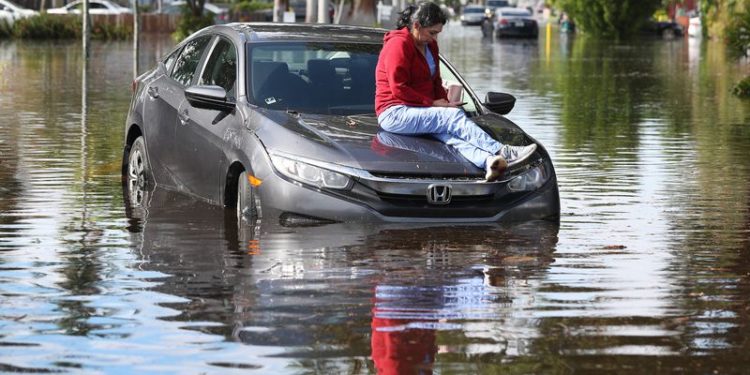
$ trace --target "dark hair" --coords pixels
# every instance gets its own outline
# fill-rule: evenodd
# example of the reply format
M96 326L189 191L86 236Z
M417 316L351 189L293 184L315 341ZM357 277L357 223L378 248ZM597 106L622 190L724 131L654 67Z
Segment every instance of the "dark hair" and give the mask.
M419 22L420 26L427 27L439 24L446 24L447 18L445 14L437 4L430 2L422 2L417 5L410 4L401 12L397 23L397 29L401 29L405 27L411 29L412 25L415 21Z

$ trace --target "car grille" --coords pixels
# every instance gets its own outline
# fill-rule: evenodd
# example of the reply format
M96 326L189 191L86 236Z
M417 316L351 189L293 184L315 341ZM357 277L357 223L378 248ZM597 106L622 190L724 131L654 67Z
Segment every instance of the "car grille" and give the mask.
M391 194L379 192L377 194L380 199L388 203L400 206L423 206L428 205L427 195L422 195ZM489 194L485 195L459 196L453 196L447 207L466 207L491 202L493 198L493 194Z

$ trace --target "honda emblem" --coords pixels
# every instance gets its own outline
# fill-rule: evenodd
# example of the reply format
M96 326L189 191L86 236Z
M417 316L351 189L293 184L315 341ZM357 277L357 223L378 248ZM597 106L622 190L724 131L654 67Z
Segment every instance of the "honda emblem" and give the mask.
M436 205L445 205L450 203L452 195L452 185L432 184L427 187L427 192L426 194L428 203Z

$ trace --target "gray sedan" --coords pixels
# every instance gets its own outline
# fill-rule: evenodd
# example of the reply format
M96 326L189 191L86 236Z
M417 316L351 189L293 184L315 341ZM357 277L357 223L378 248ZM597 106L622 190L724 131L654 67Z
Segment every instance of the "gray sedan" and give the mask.
M126 125L122 173L130 199L136 206L149 197L149 192L157 185L235 210L239 220L253 222L262 217L288 224L302 224L349 221L497 222L502 220L557 219L560 211L556 175L549 156L542 145L528 161L507 172L501 180L489 183L483 181L484 171L474 166L451 147L429 137L407 137L380 131L374 111L374 73L385 30L347 26L256 23L219 25L205 28L183 41L151 70L136 79ZM512 109L515 99L507 94L489 92L482 103L449 63L440 58L441 77L465 100L464 110L490 134L508 145L525 145L536 141L502 115Z

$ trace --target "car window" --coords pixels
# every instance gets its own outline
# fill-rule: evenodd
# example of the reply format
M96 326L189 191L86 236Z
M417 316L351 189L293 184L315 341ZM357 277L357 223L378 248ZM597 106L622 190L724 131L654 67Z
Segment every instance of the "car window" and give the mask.
M441 61L440 64L440 74L443 81L443 85L449 93L453 90L448 90L451 86L455 86L460 87L460 101L467 103L461 107L467 112L476 112L476 105L467 91L466 88L461 85L460 81L447 65ZM455 98L449 98L452 99L457 99Z
M202 85L216 85L224 88L227 92L227 97L235 97L235 82L237 74L236 70L237 62L237 56L236 51L232 43L225 39L221 38L217 43L212 52L205 67L199 82Z
M169 55L163 61L165 68L166 73L169 75L176 60L179 55L180 49L178 49L174 51Z
M251 44L248 48L248 89L252 102L259 106L276 109L288 109L300 112L335 114L357 114L374 113L375 69L381 45L365 43L328 43L322 42L296 43Z
M188 86L192 81L197 67L203 54L204 50L211 38L211 36L202 36L188 42L186 44L181 51L175 63L170 75L173 79L185 86Z
M483 13L485 12L484 8L464 8L464 13Z

